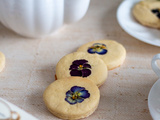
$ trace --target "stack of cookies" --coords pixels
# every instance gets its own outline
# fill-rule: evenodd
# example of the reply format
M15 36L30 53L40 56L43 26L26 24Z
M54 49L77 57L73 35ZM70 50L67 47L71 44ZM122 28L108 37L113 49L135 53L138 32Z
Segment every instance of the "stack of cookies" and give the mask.
M49 111L55 115L56 116L63 119L78 119L86 117L90 115L95 111L98 106L100 98L100 92L98 88L99 87L106 81L108 74L108 70L110 70L114 69L119 66L124 62L126 55L126 51L124 47L122 45L115 41L111 40L99 40L97 41L93 41L86 44L82 46L75 52L67 55L62 58L61 58L56 67L56 78L57 80L48 86L45 91L43 95L44 101Z

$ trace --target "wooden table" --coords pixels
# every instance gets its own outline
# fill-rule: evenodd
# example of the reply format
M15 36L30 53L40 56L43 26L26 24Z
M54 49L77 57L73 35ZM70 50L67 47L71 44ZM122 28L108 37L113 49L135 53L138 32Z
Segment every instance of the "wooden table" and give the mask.
M47 38L43 39L31 39L22 37L5 28L4 26L0 25L0 49L6 56L6 66L4 70L0 75L0 97L1 97L13 103L41 120L49 120L58 119L51 114L45 107L42 97L44 91L47 86L54 81L55 67L60 58L67 54L75 51L80 46L90 41L101 39L113 39L123 44L127 52L127 56L124 64L118 68L109 72L109 76L104 85L100 87L101 95L100 103L97 110L89 117L86 120L134 120L151 120L147 104L148 99L147 99L150 88L158 78L152 70L150 65L152 57L160 51L160 48L142 42L132 37L122 30L117 21L116 16L117 8L122 1L122 0L92 0L88 11L85 17L78 22L71 25L66 25Z

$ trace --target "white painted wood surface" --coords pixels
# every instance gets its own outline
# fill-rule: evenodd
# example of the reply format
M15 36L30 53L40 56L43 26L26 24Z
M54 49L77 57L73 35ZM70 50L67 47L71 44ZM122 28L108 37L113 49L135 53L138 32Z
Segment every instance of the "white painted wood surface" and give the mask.
M69 53L73 52L81 45L93 40L102 39L113 39L123 44L127 51L127 56L124 64L118 68L109 72L108 78L104 85L100 87L101 95L100 103L98 109L90 116L86 120L134 120L152 120L148 110L147 101L148 94L151 87L158 78L152 70L150 65L152 57L156 54L160 52L160 48L146 44L130 36L120 28L116 19L116 11L118 6L122 0L91 0L90 7L85 17L80 21L71 25L66 25L50 36L43 39L31 39L22 37L17 35L4 27L0 24L0 49L6 56L6 67L2 73L0 73L0 96L42 120L49 120L58 119L51 114L46 108L43 102L42 95L45 88L54 81L55 67L60 58Z

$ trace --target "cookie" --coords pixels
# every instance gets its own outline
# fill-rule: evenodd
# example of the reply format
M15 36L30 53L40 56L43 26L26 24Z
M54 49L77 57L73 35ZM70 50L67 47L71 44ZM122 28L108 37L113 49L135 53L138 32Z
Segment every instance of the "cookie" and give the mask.
M83 45L76 51L81 52L85 52L86 54L95 55L93 56L97 55L102 59L107 66L109 71L110 70L111 70L119 66L124 62L126 55L126 51L124 47L119 43L115 41L111 40L96 40L98 41L93 41Z
M43 95L44 101L49 111L54 115L62 119L78 119L86 117L92 114L96 109L99 103L100 97L100 93L98 87L91 81L85 78L77 77L68 77L70 78L66 78L57 80L48 86L45 91Z
M3 53L1 51L0 54L0 72L4 69L5 65L5 57Z
M87 78L93 82L98 86L100 86L106 81L108 73L107 67L106 67L104 62L97 56L93 56L89 54L82 52L76 52L69 54L60 59L56 67L56 75L57 79L65 78L68 77L73 76L77 76L85 78Z
M134 6L134 7L132 11L135 18L138 22L145 26L152 27L152 28L156 28L160 29L160 1L142 1L138 3Z

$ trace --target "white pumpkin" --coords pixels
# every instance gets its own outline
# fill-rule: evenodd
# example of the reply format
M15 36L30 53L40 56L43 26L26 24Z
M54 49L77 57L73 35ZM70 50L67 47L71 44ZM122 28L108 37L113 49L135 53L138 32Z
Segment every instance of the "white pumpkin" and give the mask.
M17 33L24 36L31 37L40 37L45 36L51 33L60 27L65 23L67 24L70 23L77 21L82 18L85 14L88 8L90 0L0 0L0 21L1 21L3 25Z

